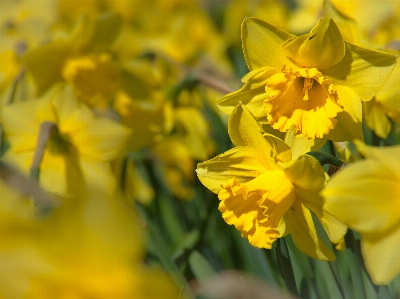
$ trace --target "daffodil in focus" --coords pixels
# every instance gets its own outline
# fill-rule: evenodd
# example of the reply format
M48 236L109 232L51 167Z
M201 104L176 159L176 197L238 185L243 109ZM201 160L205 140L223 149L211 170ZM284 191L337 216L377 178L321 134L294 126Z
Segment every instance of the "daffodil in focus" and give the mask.
M274 241L290 233L297 248L311 257L323 260L334 260L335 256L320 239L316 231L312 217L311 210L318 217L332 242L337 243L343 236L347 228L328 213L322 209L323 202L319 192L325 184L325 177L323 169L315 158L307 155L292 156L292 151L288 145L277 137L265 133L245 105L240 104L233 110L229 120L228 129L231 140L236 147L212 159L199 164L197 168L197 174L200 180L205 186L218 195L220 202L219 208L225 221L238 229L243 237L248 239L251 245L260 248L271 248Z
M266 123L282 132L287 132L293 125L298 136L305 136L310 139L319 138L326 138L336 141L351 140L363 137L361 122L362 118L361 101L369 101L382 87L391 73L396 63L396 56L355 46L344 41L335 22L329 18L321 18L309 33L299 36L294 36L258 19L246 18L242 25L242 39L244 55L250 72L242 78L244 85L240 90L227 95L219 101L219 107L229 114L240 101L246 104L260 123Z
M358 142L357 148L367 159L355 162L333 176L329 181L322 193L326 203L324 208L353 230L359 232L361 236L361 249L367 270L375 284L389 284L400 272L400 265L398 258L400 247L400 162L399 158L400 152L400 146L380 148L370 147Z
M81 184L90 185L111 195L115 191L116 185L115 178L112 173L110 163L124 152L131 133L129 129L109 119L96 117L90 109L83 103L77 100L71 87L61 85L55 87L46 94L41 99L12 104L3 108L2 113L3 126L6 137L10 144L10 148L5 155L4 159L15 165L24 172L28 173L37 148L39 134L43 132L44 124L50 124L54 127L49 133L40 167L40 184L45 190L61 195L76 193Z

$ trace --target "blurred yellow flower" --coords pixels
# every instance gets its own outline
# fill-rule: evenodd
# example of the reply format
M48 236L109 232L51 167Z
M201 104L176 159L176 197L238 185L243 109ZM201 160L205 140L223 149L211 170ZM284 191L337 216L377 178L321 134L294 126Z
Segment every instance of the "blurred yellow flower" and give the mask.
M57 127L50 135L40 168L40 182L44 189L62 195L77 192L76 188L80 183L91 184L107 192L115 192L115 179L111 171L111 167L109 163L123 153L131 133L129 129L108 119L96 117L90 109L77 100L71 87L60 85L51 90L41 99L17 103L4 107L2 111L3 127L11 146L10 150L6 154L5 159L11 161L25 172L28 172L33 159L39 133L44 122L51 122Z
M0 279L1 299L26 298L75 298L124 299L139 298L144 299L169 298L173 299L178 298L178 291L171 279L164 274L146 267L141 262L144 253L143 242L135 216L115 198L110 198L97 192L71 198L45 218L19 218L0 209L0 234L1 238L0 249Z
M248 18L243 22L242 29L243 50L250 73L243 77L244 86L239 90L227 95L219 102L219 107L229 114L240 100L247 105L260 123L268 123L274 128L286 133L294 125L298 135L304 135L311 139L316 138L328 138L336 141L351 140L362 137L361 122L361 101L368 101L381 89L396 64L396 56L355 46L344 41L334 21L323 17L309 33L298 37L280 30L258 19Z
M273 241L290 233L297 248L313 258L324 260L334 260L335 256L318 237L311 214L310 209L317 216L326 230L332 242L339 242L346 232L346 227L322 209L322 199L318 194L326 182L323 169L316 159L308 155L302 155L292 159L292 152L289 146L277 137L264 133L259 125L246 106L239 104L232 112L229 120L228 129L232 141L236 147L212 159L199 164L196 171L200 180L205 186L218 195L220 202L219 209L222 213L224 220L229 224L234 225L253 246L261 248L271 248Z
M357 148L367 159L355 162L333 176L322 191L322 195L325 199L324 208L353 230L359 232L361 236L361 248L367 270L375 284L389 284L400 272L400 263L398 263L398 254L400 250L400 162L399 158L400 152L400 146L378 148L366 146L361 143L357 143Z

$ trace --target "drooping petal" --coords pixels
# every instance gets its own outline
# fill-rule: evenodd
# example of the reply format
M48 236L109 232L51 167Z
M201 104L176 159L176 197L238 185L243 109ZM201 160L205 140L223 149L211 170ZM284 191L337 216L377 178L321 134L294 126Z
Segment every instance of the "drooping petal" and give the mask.
M241 89L226 95L218 102L218 106L224 113L230 114L234 108L238 105L238 102L242 102L243 104L247 105L252 112L258 121L259 120L266 117L265 108L263 107L263 103L266 97L264 92L268 79L279 71L273 68L267 67L259 69L262 70L262 77L258 69L249 73L246 76L244 84Z
M335 243L339 243L341 239L343 239L347 231L347 226L341 222L331 214L324 209L323 210L324 201L319 192L312 192L297 188L296 191L297 196L303 204L306 207L312 211L316 215L318 219L321 223L325 230L331 242Z
M323 190L321 195L326 199L325 207L326 211L333 215L353 230L360 232L361 234L373 232L376 234L383 233L393 227L399 220L400 214L392 211L399 211L399 203L400 193L399 178L388 168L383 165L379 161L371 160L360 161L347 167L333 176Z
M202 184L215 193L218 193L221 189L221 184L234 177L240 185L253 179L271 168L270 164L264 164L262 159L259 159L259 154L252 148L245 146L238 146L210 160L198 164L197 167L196 172Z
M286 57L285 53L281 51L280 47L282 43L291 38L295 37L295 36L279 29L261 20L254 18L246 18L242 24L242 45L247 65L251 71L252 70L266 66L272 67L276 69L281 69L284 65L292 67L296 66Z
M314 223L310 211L298 200L296 200L291 208L287 212L284 217L287 231L290 233L295 244L298 249L306 254L311 257L322 260L328 260L332 261L336 259L335 255L332 253L318 236L314 226Z
M335 128L328 133L327 139L335 141L351 141L357 139L363 140L362 121L362 106L359 95L352 89L346 86L334 86L338 96L338 103L343 107L343 111L336 116L337 122Z
M384 235L372 233L372 235L362 234L361 247L365 265L372 280L377 285L385 285L390 283L400 272L400 263L398 263L398 258L400 250L400 220L389 233L384 234ZM400 207L400 203L398 200L398 204Z
M282 47L284 51L290 59L296 63L296 65L302 68L316 68L321 71L330 67L341 61L345 53L344 41L337 26L333 20L329 18L321 18L319 21L309 33L292 39L283 44Z
M397 56L383 52L370 50L353 45L349 43L346 43L346 50L345 55L340 62L327 69L321 71L325 77L329 79L334 84L347 86L354 90L360 97L361 101L369 101L383 86L396 65Z
M264 133L261 126L257 122L254 117L246 106L239 103L237 107L233 110L228 123L228 132L233 143L237 146L249 146L258 152L260 159L268 160L271 159L275 160L276 156L280 160L286 161L291 158L290 149L283 141L272 135L261 135Z

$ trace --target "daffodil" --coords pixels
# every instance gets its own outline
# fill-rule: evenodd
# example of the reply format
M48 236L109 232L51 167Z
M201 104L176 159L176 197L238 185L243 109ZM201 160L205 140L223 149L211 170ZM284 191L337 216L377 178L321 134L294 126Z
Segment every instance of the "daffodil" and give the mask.
M333 176L322 191L325 202L324 208L353 230L359 232L361 236L361 249L367 270L375 284L389 284L400 272L400 264L398 260L398 254L400 250L400 162L398 158L400 154L400 146L380 148L370 147L358 142L357 148L367 159L353 163Z
M228 129L231 140L236 147L212 159L199 164L196 171L200 180L205 186L218 195L220 202L219 208L225 221L238 229L243 237L248 239L253 246L261 248L271 248L274 241L290 233L297 248L312 257L324 260L334 260L335 256L321 240L317 234L312 217L311 210L318 217L333 242L338 242L344 235L346 227L322 209L322 199L318 194L326 182L323 169L316 159L308 155L301 155L293 157L290 147L284 142L275 136L265 133L245 105L239 104L232 112L229 120Z
M113 98L114 94L121 85L124 86L121 82L125 77L126 72L119 65L113 56L111 52L112 45L117 37L121 26L121 20L119 16L113 13L109 13L93 18L83 18L78 22L74 31L65 37L60 37L49 43L40 46L27 52L23 59L23 61L37 88L38 95L41 95L55 84L62 81L66 82L72 85L79 98L92 106L103 108L108 107ZM105 34L102 28L108 28Z
M18 298L22 299L35 298L73 298L124 299L139 298L143 299L178 298L179 291L170 278L159 271L146 267L142 262L144 252L143 239L140 233L136 216L116 199L97 192L71 198L44 218L26 218L0 209L0 278L1 298L7 299Z
M294 125L297 135L306 135L309 139L318 138L326 138L336 141L351 140L363 137L361 127L362 114L361 101L369 101L383 86L396 64L396 56L355 46L344 41L335 22L329 18L322 18L308 34L296 36L278 29L269 24L255 18L246 18L242 26L242 38L244 54L250 72L243 77L244 86L239 90L225 96L219 103L220 108L229 114L240 100L247 105L259 122L268 124L282 132L286 132Z
M5 154L5 159L17 165L23 172L27 173L32 163L43 123L53 124L54 128L47 141L40 167L40 183L45 190L63 195L77 192L77 184L84 182L102 190L107 193L115 191L115 179L111 171L110 162L120 156L124 151L131 133L129 129L109 119L96 117L90 109L76 98L71 87L61 85L55 87L46 94L41 99L12 104L3 108L2 113L3 127L7 138L10 144L10 150Z

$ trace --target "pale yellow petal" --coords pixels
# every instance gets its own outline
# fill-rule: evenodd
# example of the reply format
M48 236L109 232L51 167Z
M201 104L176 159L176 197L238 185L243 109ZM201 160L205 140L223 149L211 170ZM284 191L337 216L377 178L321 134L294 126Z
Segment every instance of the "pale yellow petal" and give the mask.
M396 65L397 56L378 51L374 51L356 46L346 42L346 50L345 55L340 62L327 69L322 71L323 75L336 85L342 85L347 86L354 90L360 97L361 101L368 101L373 98L383 86Z
M343 111L336 116L337 122L335 128L327 135L327 139L335 141L351 141L357 139L363 140L362 121L362 106L359 95L352 89L346 86L334 86L338 96L338 103L343 107Z
M284 217L286 225L286 228L291 235L294 242L297 248L309 256L316 259L332 261L336 259L335 255L331 252L319 237L318 237L310 211L297 199L292 206L285 215Z
M261 20L254 18L246 18L242 24L242 46L247 64L250 70L252 70L266 66L269 66L280 70L284 65L289 66L295 66L286 56L284 52L280 48L282 43L287 40L294 37L294 35L287 33Z
M244 183L251 180L270 169L269 164L263 164L261 159L258 159L258 154L253 148L240 146L227 151L210 160L198 164L197 167L196 172L201 182L208 188L215 193L218 193L221 189L221 184L230 179L235 178L240 183Z
M276 156L281 153L290 151L290 148L281 140L271 135L267 135L263 136L263 131L261 127L247 107L244 105L239 104L233 111L228 122L228 132L233 143L237 146L248 146L254 149L258 154L259 158L265 161L264 163L271 164L270 160L274 161Z
M321 18L319 21L309 33L289 40L282 45L283 50L296 65L302 68L316 68L321 71L330 67L341 61L345 53L345 49L344 42L338 27L332 19L328 18Z
M268 67L264 67L259 70L256 70L249 73L243 78L245 81L243 86L238 90L234 92L228 94L223 97L218 103L218 107L224 112L230 114L240 101L247 106L252 112L255 117L259 120L265 118L266 121L266 113L264 108L263 103L266 97L265 92L265 86L270 77L280 71L273 68Z
M400 272L400 264L398 261L398 257L400 250L400 221L388 232L381 234L371 233L370 235L364 234L361 235L361 245L362 253L365 263L365 265L372 280L377 285L385 285L390 283ZM400 207L400 202L398 204Z
M357 162L348 166L343 170L338 172L330 179L322 192L326 202L325 207L326 211L333 215L349 227L363 234L373 232L377 234L382 233L393 227L399 220L399 213L393 211L400 211L399 199L400 195L399 177L387 167L375 160L366 160Z

